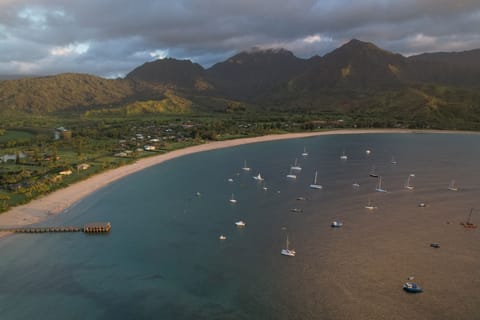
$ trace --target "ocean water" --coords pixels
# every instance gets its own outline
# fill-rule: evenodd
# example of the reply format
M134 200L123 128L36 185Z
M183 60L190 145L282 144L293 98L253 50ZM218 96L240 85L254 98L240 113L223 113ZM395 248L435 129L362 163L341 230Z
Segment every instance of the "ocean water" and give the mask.
M78 225L98 221L112 221L112 231L106 235L88 235L81 233L37 234L18 234L0 240L0 319L480 319L480 230L466 230L460 225L473 207L472 222L480 224L480 135L454 134L365 134L361 135L337 135L253 144L185 156L148 169L123 179L93 194L44 225ZM411 275L425 289L423 293L414 295L403 292L402 285ZM377 180L368 175L373 165L382 179L386 193L374 192ZM293 258L280 255L287 236L298 254ZM294 181L285 178L296 158L302 170ZM316 169L322 190L309 189ZM343 228L333 229L329 225L335 218L344 222ZM251 177L259 173L264 177L266 189ZM414 190L404 190L404 184L410 173ZM456 180L459 192L446 190L451 180ZM370 198L379 208L371 211L364 208ZM235 228L234 223L241 219L247 223L244 229ZM245 159L252 172L241 171ZM440 249L430 248L431 241L440 243ZM343 150L348 156L348 161L339 160ZM228 201L233 193L238 202L234 205ZM304 146L310 155L302 158ZM223 241L217 239L222 233L228 238ZM418 208L420 202L426 203L428 207ZM292 208L301 209L301 213L291 212ZM354 182L360 184L359 188L351 187Z

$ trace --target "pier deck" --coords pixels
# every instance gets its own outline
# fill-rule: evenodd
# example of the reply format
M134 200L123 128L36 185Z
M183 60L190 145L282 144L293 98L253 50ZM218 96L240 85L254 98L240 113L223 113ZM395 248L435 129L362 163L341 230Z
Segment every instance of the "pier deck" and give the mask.
M27 226L23 227L0 228L0 232L26 233L41 233L64 232L73 232L96 233L108 233L111 229L111 222L98 222L96 223L91 223L87 224L82 227L74 226L65 226L43 227Z

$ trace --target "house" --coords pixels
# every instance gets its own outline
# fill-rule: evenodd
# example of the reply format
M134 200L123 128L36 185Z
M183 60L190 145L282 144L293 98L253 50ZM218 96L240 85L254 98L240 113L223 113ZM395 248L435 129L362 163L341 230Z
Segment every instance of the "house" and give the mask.
M60 171L59 174L63 176L71 175L72 173L72 172L69 168L68 170Z
M0 156L0 162L15 161L16 161L17 157L17 154L5 154L7 155ZM24 153L19 151L18 156L21 160L22 159L26 158L28 156Z
M61 139L70 140L72 136L72 131L67 129L62 126L63 127L59 127L54 130L54 139L57 140Z
M129 155L125 152L120 152L113 155L116 157L126 157Z
M85 170L89 169L90 165L86 163L83 163L76 166L77 170Z

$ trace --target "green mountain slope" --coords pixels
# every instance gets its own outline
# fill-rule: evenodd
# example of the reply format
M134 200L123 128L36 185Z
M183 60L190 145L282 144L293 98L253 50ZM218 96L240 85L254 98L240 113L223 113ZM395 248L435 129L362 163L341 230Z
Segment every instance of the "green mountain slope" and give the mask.
M207 69L188 60L164 59L146 63L131 71L125 79L109 80L85 74L63 74L55 76L0 81L0 112L24 112L43 113L74 110L86 111L89 116L114 114L124 116L153 113L232 112L267 111L341 114L358 119L360 125L368 125L381 119L389 125L398 121L419 126L434 126L448 128L480 128L480 49L454 53L431 53L407 57L384 50L372 44L354 39L322 57L316 56L309 59L300 59L284 49L253 50L242 52Z

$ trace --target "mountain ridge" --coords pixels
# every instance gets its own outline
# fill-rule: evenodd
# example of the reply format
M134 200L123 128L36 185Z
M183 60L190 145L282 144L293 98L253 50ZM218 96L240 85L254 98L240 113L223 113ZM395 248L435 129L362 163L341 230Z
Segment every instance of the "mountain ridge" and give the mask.
M420 115L428 121L452 117L480 119L480 98L477 90L480 86L480 49L446 53L426 53L407 57L378 47L372 43L353 39L323 56L315 55L308 59L298 58L289 50L254 48L240 52L206 69L192 61L169 58L147 62L135 68L124 78L112 80L85 74L63 74L54 76L0 81L0 113L12 110L37 113L76 110L119 108L129 105L136 101L165 101L167 96L179 97L168 101L182 101L182 105L156 109L167 110L185 110L184 106L188 104L191 111L231 110L230 106L249 105L249 110L266 111L266 110L320 112L327 110L350 113L373 112L387 116L394 115L399 118L409 118ZM243 107L234 110L248 110Z

